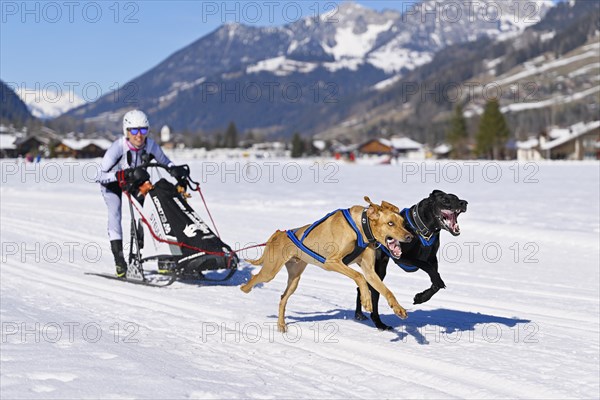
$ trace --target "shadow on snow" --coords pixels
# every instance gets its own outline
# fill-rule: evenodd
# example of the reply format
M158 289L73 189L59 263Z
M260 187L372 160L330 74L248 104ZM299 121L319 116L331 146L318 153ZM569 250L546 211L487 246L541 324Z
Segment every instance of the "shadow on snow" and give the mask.
M519 324L531 323L530 319L510 318L486 314L441 308L432 310L418 310L410 312L407 320L401 320L393 314L381 315L382 321L392 327L398 336L391 341L404 341L408 336L412 336L420 344L429 344L428 337L446 335L444 340L450 343L458 341L462 332L475 331L475 327L480 324L496 324L495 329L490 329L489 333L491 338L503 334L496 329L504 327L512 328ZM354 319L354 310L340 309L333 309L325 312L309 313L296 313L304 316L288 315L285 319L301 322L308 322L327 321L343 319L348 320ZM369 319L363 323L369 325L369 329L375 329Z
M189 279L191 280L182 279L178 280L177 283L184 284L202 286L238 286L247 282L250 278L255 267L248 263L240 262L237 270L233 276L225 281L213 280L207 280L210 279L220 279L227 274L228 271L224 270L216 271L205 271L204 275L209 279Z

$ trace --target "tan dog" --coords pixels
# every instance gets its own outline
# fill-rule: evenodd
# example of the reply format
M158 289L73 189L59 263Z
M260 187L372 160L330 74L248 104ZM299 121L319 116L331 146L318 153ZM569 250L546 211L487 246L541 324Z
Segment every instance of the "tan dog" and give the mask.
M240 288L247 294L257 284L271 281L285 264L288 272L288 284L280 300L278 319L278 330L282 332L286 330L284 315L287 301L297 288L301 274L309 263L330 271L335 271L352 278L360 289L362 306L368 311L372 310L371 297L367 282L387 299L390 306L399 317L407 318L406 312L389 289L385 286L374 270L375 258L375 244L369 244L360 255L351 260L346 260L347 264L358 262L365 276L343 263L343 259L354 251L357 244L357 235L341 211L337 211L311 230L302 243L309 249L320 255L326 260L322 263L296 246L285 231L277 231L269 238L262 256L257 260L246 260L254 265L263 265L262 269ZM404 219L400 216L398 207L384 201L381 206L372 203L369 198L364 198L369 204L366 214L372 235L376 241L387 247L394 256L401 257L400 242L412 241L412 234L404 229ZM352 206L349 211L352 219L364 239L366 236L361 223L364 206ZM297 229L295 233L296 238L300 238L311 225L306 225Z

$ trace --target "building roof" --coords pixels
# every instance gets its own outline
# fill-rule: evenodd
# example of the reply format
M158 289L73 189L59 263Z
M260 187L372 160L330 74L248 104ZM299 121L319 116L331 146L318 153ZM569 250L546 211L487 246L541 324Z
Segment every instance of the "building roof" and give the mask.
M517 141L516 144L517 149L526 150L532 149L537 147L539 145L539 141L537 138L531 137L530 138L524 141Z
M24 143L28 142L29 141L36 141L42 144L46 145L50 144L51 140L50 138L44 136L38 135L29 135L25 136L22 136L17 138L16 144L20 146Z
M580 122L572 126L567 129L560 129L560 135L557 135L557 129L552 130L549 134L550 137L556 137L555 139L545 143L539 147L543 150L549 150L566 143L570 141L591 131L600 127L600 121L593 121L588 123Z
M65 139L61 141L63 144L71 149L76 150L80 150L90 145L95 145L100 148L104 150L108 149L112 144L109 140L105 139Z
M406 137L393 137L384 142L385 139L382 140L382 143L392 147L397 150L420 150L424 147L422 144L411 139Z
M0 134L0 149L7 150L12 150L16 149L16 143L17 135L9 134Z
M433 149L433 153L436 154L441 155L449 153L452 149L452 146L448 144L444 143L439 145Z

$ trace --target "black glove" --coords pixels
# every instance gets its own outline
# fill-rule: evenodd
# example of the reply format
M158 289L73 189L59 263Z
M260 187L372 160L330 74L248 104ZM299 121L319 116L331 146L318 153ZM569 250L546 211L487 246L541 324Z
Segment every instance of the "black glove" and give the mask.
M130 192L150 179L149 173L143 168L127 168L127 169L116 172L117 181L122 190Z
M168 169L169 174L173 177L179 181L180 180L188 177L189 175L189 166L187 165L182 165L180 166L173 166Z
M176 179L179 186L183 187L184 189L187 188L189 175L189 165L182 165L180 166L173 166L168 169L169 174Z
M132 169L131 178L130 176L131 181L135 186L139 186L145 182L150 180L150 176L146 169L142 168L134 168Z

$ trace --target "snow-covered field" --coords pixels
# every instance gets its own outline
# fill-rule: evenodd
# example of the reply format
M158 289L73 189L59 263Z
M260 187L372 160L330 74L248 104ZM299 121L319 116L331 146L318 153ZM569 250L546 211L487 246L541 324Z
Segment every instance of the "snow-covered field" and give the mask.
M409 312L408 320L397 319L383 300L380 305L384 322L396 328L386 333L352 319L356 290L349 278L309 266L288 306L289 333L276 333L277 304L287 280L285 270L272 281L246 295L238 289L255 269L244 263L235 277L225 284L203 286L179 283L164 289L142 287L83 274L90 271L114 272L106 231L106 211L97 185L91 182L94 165L81 161L48 162L37 165L18 165L13 161L1 161L1 319L2 327L0 389L2 398L528 398L599 398L599 303L600 169L598 163L406 163L394 166L276 161L266 162L191 162L193 176L199 179L221 235L234 249L265 241L273 231L309 223L338 208L364 203L362 197L393 202L402 207L415 203L436 188L452 192L469 201L468 212L459 218L463 234L455 238L443 231L440 259L440 273L448 286L427 303L413 307L412 296L430 286L424 272L408 274L390 263L386 283ZM192 197L192 206L206 216L199 197ZM259 255L254 248L243 255L251 258Z

